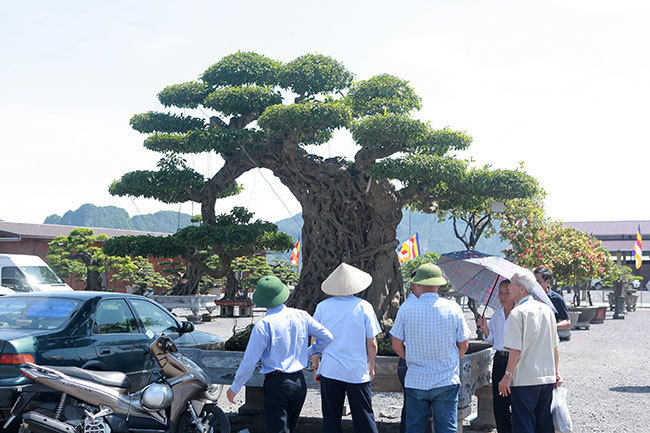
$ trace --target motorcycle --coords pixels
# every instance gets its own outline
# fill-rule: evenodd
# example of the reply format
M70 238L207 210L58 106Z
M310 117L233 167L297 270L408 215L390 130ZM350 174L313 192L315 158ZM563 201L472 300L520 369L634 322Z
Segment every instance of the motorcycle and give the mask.
M125 373L87 370L75 367L47 367L29 363L20 372L34 383L23 388L4 426L5 430L14 420L22 418L19 432L51 433L230 433L229 419L215 403L219 396L218 385L211 385L209 379L200 367L179 352L171 339L163 334L151 344L149 351L161 369L156 378L143 388L135 392L129 392L130 382Z

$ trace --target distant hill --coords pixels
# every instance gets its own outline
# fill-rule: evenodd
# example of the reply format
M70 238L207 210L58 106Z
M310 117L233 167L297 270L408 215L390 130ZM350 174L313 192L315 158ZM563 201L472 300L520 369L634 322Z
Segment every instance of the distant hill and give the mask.
M451 221L439 222L434 215L414 212L410 215L411 228L409 233L409 211L404 211L404 216L397 229L397 238L400 242L404 242L417 233L422 252L434 252L443 253L465 249L462 243L455 237ZM507 247L507 243L502 242L497 234L489 238L481 238L478 243L476 249L485 253L502 256L502 251ZM284 219L276 222L279 230L284 232L296 239L300 236L303 222L300 212L291 218Z
M138 215L131 217L124 209L114 206L97 206L90 204L84 204L76 210L67 212L62 216L54 214L47 217L43 223L47 224L68 225L73 226L111 228L120 229L174 233L180 228L190 225L191 215L170 211L161 211L151 214Z

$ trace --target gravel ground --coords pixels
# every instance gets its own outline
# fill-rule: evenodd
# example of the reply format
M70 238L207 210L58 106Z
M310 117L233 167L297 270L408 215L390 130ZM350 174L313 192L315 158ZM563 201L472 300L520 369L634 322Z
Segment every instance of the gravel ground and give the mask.
M613 320L609 311L605 323L591 326L590 330L573 331L571 340L560 344L560 370L567 388L569 405L575 432L650 432L650 412L646 409L650 403L650 373L647 364L650 360L650 346L647 341L647 332L650 327L650 309L640 308L635 312L627 313L624 320ZM402 395L395 393L376 393L372 399L380 432L398 432ZM248 428L251 433L264 432L262 416L241 416L237 414L238 405L232 405L225 399L225 388L219 404L230 417L233 433ZM318 390L309 390L306 402L301 413L299 432L320 431L320 396ZM263 310L255 310L254 318L232 319L218 319L213 322L198 324L197 330L214 333L225 339L232 335L233 326L241 328L263 316ZM344 417L344 431L353 432L350 415ZM468 324L474 330L471 313L467 312ZM599 303L602 298L594 293L594 302ZM237 398L243 404L243 390ZM645 292L644 296L650 304L650 294ZM182 316L185 312L179 310L174 312ZM570 301L570 294L565 298Z

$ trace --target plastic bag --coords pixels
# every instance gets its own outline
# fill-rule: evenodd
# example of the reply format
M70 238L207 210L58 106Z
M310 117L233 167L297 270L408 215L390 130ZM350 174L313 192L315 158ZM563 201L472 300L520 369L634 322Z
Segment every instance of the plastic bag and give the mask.
M556 433L572 433L573 431L572 424L568 408L567 399L567 391L565 387L554 388L551 407L551 411L553 419L554 428Z

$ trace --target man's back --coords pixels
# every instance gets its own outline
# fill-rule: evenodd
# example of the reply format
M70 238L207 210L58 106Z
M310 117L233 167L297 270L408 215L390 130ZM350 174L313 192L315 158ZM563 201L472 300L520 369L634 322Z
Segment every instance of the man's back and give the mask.
M318 305L314 314L314 318L325 326L335 336L333 341L323 352L322 359L318 373L325 377L351 383L361 383L370 381L366 344L366 339L374 337L381 331L372 306L366 301L351 295L349 296L337 296L324 300Z
M262 355L262 373L267 373L276 369L286 371L299 371L307 365L307 351L310 326L312 318L304 311L282 305L268 310L266 315L257 322L253 332L260 334L268 344ZM275 360L269 365L264 365L268 359Z
M404 303L398 312L391 334L404 341L406 348L406 359L408 370L405 380L405 387L425 390L460 383L458 375L459 359L459 352L457 343L467 340L469 336L469 331L464 319L461 308L454 302L440 297L435 293L423 293L420 297Z

